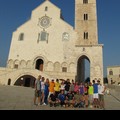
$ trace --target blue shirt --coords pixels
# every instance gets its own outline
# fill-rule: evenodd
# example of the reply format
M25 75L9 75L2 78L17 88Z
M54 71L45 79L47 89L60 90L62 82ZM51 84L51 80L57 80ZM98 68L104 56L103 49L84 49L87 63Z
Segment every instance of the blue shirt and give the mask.
M60 101L64 102L65 98L65 95L63 94L59 94L58 98L59 98Z
M45 88L44 91L46 94L49 93L49 84L45 84Z
M93 84L94 92L94 93L98 93L98 84L96 83Z

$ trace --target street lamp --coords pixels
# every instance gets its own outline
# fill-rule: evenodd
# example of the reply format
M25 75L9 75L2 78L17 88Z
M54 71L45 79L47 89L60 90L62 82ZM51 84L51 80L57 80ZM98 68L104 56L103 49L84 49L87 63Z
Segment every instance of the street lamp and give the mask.
M22 76L21 78L21 86L23 86L23 80L24 80Z

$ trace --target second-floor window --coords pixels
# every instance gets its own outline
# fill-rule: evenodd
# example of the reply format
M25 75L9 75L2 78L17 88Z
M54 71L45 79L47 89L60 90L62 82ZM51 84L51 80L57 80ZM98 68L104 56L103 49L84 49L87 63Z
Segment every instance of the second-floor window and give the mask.
M62 70L62 72L67 72L67 67L63 67Z

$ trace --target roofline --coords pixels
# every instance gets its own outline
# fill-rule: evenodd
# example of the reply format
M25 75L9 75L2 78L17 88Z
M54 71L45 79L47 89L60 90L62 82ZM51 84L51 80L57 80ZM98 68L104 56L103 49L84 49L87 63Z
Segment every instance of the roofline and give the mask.
M32 12L40 6L41 6L46 2L48 2L55 6L55 7L61 11L61 9L53 3L51 1L47 0L48 1L45 0L44 2L39 5L34 9L33 8Z
M111 68L120 67L120 65L116 65L112 66L108 66L107 68Z

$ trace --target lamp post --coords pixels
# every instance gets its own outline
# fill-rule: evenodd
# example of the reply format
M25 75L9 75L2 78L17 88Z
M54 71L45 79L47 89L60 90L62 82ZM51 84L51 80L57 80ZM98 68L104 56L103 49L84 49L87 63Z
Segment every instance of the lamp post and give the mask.
M23 86L23 80L24 80L22 76L21 78L21 86Z

